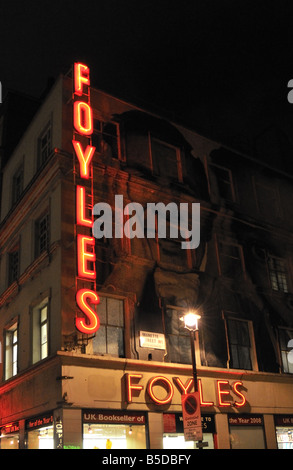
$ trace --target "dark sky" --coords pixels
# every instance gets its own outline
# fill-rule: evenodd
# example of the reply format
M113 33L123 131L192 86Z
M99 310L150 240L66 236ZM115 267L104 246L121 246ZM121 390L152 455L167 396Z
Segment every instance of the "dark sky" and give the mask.
M165 109L179 118L183 116L200 131L215 137L232 138L250 136L271 123L277 123L290 134L293 123L293 106L287 102L287 83L293 76L293 1L247 0L148 0L91 0L80 2L69 0L11 0L6 2L0 0L0 78L4 93L8 88L39 96L46 86L49 77L57 77L59 73L66 72L74 61L85 61L91 68L92 83L105 90L140 103L147 103Z

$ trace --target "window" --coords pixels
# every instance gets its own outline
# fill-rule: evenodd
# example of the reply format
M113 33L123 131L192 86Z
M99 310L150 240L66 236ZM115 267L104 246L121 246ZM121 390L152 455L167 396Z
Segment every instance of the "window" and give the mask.
M256 199L257 208L261 216L262 216L268 219L272 219L272 217L281 217L279 198L279 194L274 182L270 184L269 182L262 179L258 181L254 179L254 184Z
M233 278L237 275L245 273L244 265L244 261L243 254L241 246L233 243L218 242L219 269L220 275L222 275L229 278Z
M165 328L167 344L167 349L169 361L173 363L191 364L191 359L190 335L188 331L184 326L184 322L179 319L183 316L182 309L176 309L176 307L168 307L165 312Z
M278 332L279 340L280 354L281 352L282 368L284 373L293 373L293 329L279 328Z
M34 363L46 358L49 353L49 345L48 336L49 332L48 329L48 309L48 298L45 298L42 302L32 309L32 337L33 341L32 354L32 362Z
M92 137L92 144L96 149L97 152L102 154L111 158L119 159L121 158L120 143L120 138L119 127L118 123L112 122L104 122L98 119L94 119L94 131Z
M52 147L52 134L51 123L49 123L41 134L38 140L38 166L37 164L38 169L47 161L51 153Z
M181 161L181 156L180 149L171 145L154 138L150 135L149 140L150 150L152 166L154 175L164 177L168 177L174 180L181 182L183 181Z
M15 321L10 327L5 330L5 379L8 379L17 374L17 369L18 347L18 325Z
M93 350L93 354L109 354L118 357L125 357L124 342L124 302L122 299L100 296L100 303L97 308L98 313L100 320L100 327L97 332L92 344Z
M226 326L226 330L228 347L229 363L229 368L238 369L252 370L252 359L251 357L252 351L251 333L250 322L233 318L225 318Z
M8 255L8 285L12 284L12 283L18 279L19 275L19 248L17 245Z
M35 226L35 253L36 257L40 255L40 254L48 249L49 245L49 215L50 214L46 213L43 215L36 221Z
M270 281L271 286L272 290L287 293L288 291L287 274L284 260L273 256L268 254L267 259L267 263Z
M211 168L215 175L217 180L219 196L225 200L235 202L235 194L232 176L232 174L230 170L221 166L214 164L210 164L210 168Z
M19 199L23 191L23 182L24 168L23 163L15 173L13 177L12 184L12 204L15 204Z

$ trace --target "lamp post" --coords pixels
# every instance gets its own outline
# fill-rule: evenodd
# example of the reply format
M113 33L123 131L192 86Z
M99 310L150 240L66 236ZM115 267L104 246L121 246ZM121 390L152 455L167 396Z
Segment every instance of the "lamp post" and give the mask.
M195 345L195 334L197 330L198 332L198 323L201 316L196 313L197 312L190 311L181 318L184 322L184 324L185 328L189 330L190 334L191 351L192 361L193 376L194 382L194 390L198 392L197 370L196 364Z
M194 389L197 395L198 394L198 390L197 369L196 365L195 342L195 334L198 329L198 322L201 317L195 311L190 311L180 318L184 323L185 328L189 330L190 334L191 351L192 361L192 368L194 385ZM204 445L201 438L198 442L197 447L200 449L202 449Z

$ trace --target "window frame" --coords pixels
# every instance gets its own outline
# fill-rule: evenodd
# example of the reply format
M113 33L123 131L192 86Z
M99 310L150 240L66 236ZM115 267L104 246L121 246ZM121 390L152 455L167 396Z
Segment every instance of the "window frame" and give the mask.
M264 181L264 177L258 177L253 174L252 178L255 201L257 211L260 217L267 220L273 217L277 218L278 220L282 219L281 203L279 189L276 183L271 184L267 181ZM260 196L263 194L263 190L271 192L270 193L274 192L276 204L275 205L275 209L271 215L264 214L260 206L261 200Z
M105 351L103 352L92 352L92 354L97 355L103 355L101 356L109 355L113 357L121 358L125 358L129 357L129 333L126 332L129 330L128 320L127 319L129 315L127 315L128 310L127 305L127 298L123 296L115 295L105 295L102 293L99 296L101 301L101 297L102 298L106 299L106 323L102 321L100 317L100 326L105 327L105 339L106 337L105 346ZM108 323L108 314L107 301L108 299L115 300L122 302L122 306L123 310L122 314L123 318L123 326L116 325ZM123 344L122 343L123 355L119 354L119 345L118 348L118 355L115 355L110 352L109 351L107 340L107 331L108 327L117 328L121 330L121 336ZM98 330L92 340L99 334L99 330ZM92 344L92 350L94 351L94 344ZM98 306L97 311L98 315L99 314L98 310Z
M31 363L34 364L49 357L50 353L50 294L47 292L45 296L42 300L38 299L30 305L31 325ZM43 356L42 351L42 327L45 323L46 327L46 335L47 339L46 343L47 347L46 355ZM45 322L41 322L41 313L44 308L46 308L46 318Z
M44 252L48 251L50 244L50 232L51 228L50 213L49 208L48 208L38 217L35 219L34 224L34 252L35 258L39 257ZM46 240L46 246L42 248L42 245L40 244L41 240L40 229L40 225L42 221L46 216L47 219Z
M215 235L216 256L217 256L218 269L219 275L224 277L228 279L233 279L233 276L228 276L227 274L223 273L223 264L221 258L223 256L224 256L231 259L238 259L240 264L243 277L243 279L246 279L246 272L244 255L243 250L243 246L238 243L231 240L231 241L222 240ZM237 248L239 253L239 257L236 258L232 256L224 255L221 253L220 249L220 245L223 245Z
M20 245L18 242L10 251L9 249L7 260L7 272L8 286L10 286L14 282L18 280L20 273ZM17 264L16 273L14 276L12 273L12 262L13 262L12 258L16 253L17 255Z
M289 271L287 263L285 259L271 254L267 252L266 255L266 264L268 276L268 280L270 288L273 292L283 294L289 294ZM283 271L277 270L276 263L282 262L283 266ZM274 267L270 266L270 260L274 261ZM285 282L286 285L284 289L279 287ZM273 284L275 281L277 288L273 288ZM280 276L284 276L284 280L280 280ZM272 276L276 277L273 281Z
M156 142L161 145L171 149L175 151L176 155L176 159L177 177L176 179L178 183L183 183L183 175L182 156L182 152L180 147L176 146L165 141L155 136L148 130L148 140L149 154L151 169L153 175L159 178L165 178L165 175L161 175L155 171L155 167L156 169L154 154L153 156L153 152L152 141ZM170 176L166 175L167 178L170 178Z
M18 361L19 329L19 321L18 317L12 320L9 324L4 327L4 370L3 368L4 376L4 380L7 380L17 375L19 366ZM16 341L14 341L14 336L16 332ZM9 341L9 344L6 343Z
M224 322L226 340L227 354L227 368L235 370L248 370L257 371L259 370L258 366L254 334L253 321L237 316L237 313L223 310L222 313L222 318ZM228 322L230 321L237 322L241 322L247 325L247 332L249 339L249 345L244 345L231 342L231 338L229 336L229 329ZM237 347L238 361L240 363L239 356L239 352L238 348L242 347L246 347L249 353L249 357L251 368L249 369L241 367L233 367L232 356L231 348L229 347L233 344Z
M37 170L41 169L49 160L52 153L52 120L50 119L39 135L37 143ZM46 137L49 135L48 142L44 145L45 153L46 153L45 158L43 154L44 152L42 145L42 140Z
M285 374L293 374L293 362L292 364L289 360L288 362L288 356L289 352L293 349L293 345L288 347L288 342L285 347L285 349L283 349L281 342L281 337L280 333L284 331L287 333L289 332L288 336L291 336L291 339L288 341L293 341L293 328L288 327L278 326L277 331L278 343L281 365L282 369L281 372ZM286 366L285 366L283 358L285 354L286 358ZM284 369L288 369L287 371ZM291 372L290 370L291 367Z
M93 120L93 136L100 136L101 138L101 142L104 141L107 143L103 138L103 134L107 134L106 133L103 128L107 125L112 125L116 127L116 131L117 147L117 157L113 156L113 150L111 158L117 161L124 161L125 159L122 154L120 123L114 120L110 119L106 120L102 117L97 115L94 115ZM102 126L101 130L98 130L95 126L95 122L97 122L98 121ZM96 148L96 152L101 155L103 155L103 150ZM112 137L113 136L109 134L109 136L111 136Z
M212 175L212 178L214 178L216 182L217 186L217 194L219 198L226 201L231 203L235 203L237 202L235 186L233 175L231 169L213 162L208 163L209 174L211 171ZM219 179L217 173L217 169L224 171L228 173L228 178L227 182L225 180L221 180L225 182L224 183L228 183L230 188L231 195L231 199L223 196L221 193L219 183Z
M12 177L11 192L11 205L13 206L19 201L24 190L24 162L23 160L14 173ZM17 183L19 176L20 178L20 183ZM20 185L21 189L17 189L18 187Z
M181 307L173 305L167 304L164 308L163 312L164 318L164 331L166 346L166 352L169 359L169 363L176 364L185 364L192 365L191 348L190 344L191 340L190 332L184 327L184 321L180 319L180 315L182 316L188 312L188 308ZM187 348L188 350L188 357L187 361L183 362L173 362L171 352L170 342L169 338L170 336L185 337L188 344ZM167 332L166 324L167 310L172 310L177 312L177 319L179 328L178 329L179 333L178 335ZM195 350L197 368L201 366L201 362L198 331L196 331L195 334L196 339L195 344ZM184 354L184 350L183 352L178 351L180 355ZM179 334L181 329L184 334Z

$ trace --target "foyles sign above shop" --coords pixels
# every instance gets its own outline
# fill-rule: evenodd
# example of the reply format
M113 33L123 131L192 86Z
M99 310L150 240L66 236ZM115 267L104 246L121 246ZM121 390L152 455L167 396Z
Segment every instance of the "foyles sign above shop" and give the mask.
M169 216L170 238L181 239L181 249L196 249L200 242L200 203L192 203L190 209L188 203L178 203L171 202L166 205L161 202L153 203L147 203L145 209L140 203L132 202L124 207L122 195L115 195L115 201L114 222L111 206L105 202L94 204L93 183L93 168L92 161L96 148L92 146L93 122L93 114L90 101L90 71L88 66L75 62L74 67L73 92L73 125L74 173L76 193L76 214L77 262L76 301L83 316L77 315L75 322L77 330L86 334L93 334L99 329L100 321L94 307L99 304L99 297L92 285L96 280L96 271L95 238L141 238L167 238L167 220ZM90 281L92 288L84 288L84 281ZM92 210L88 210L89 205Z

